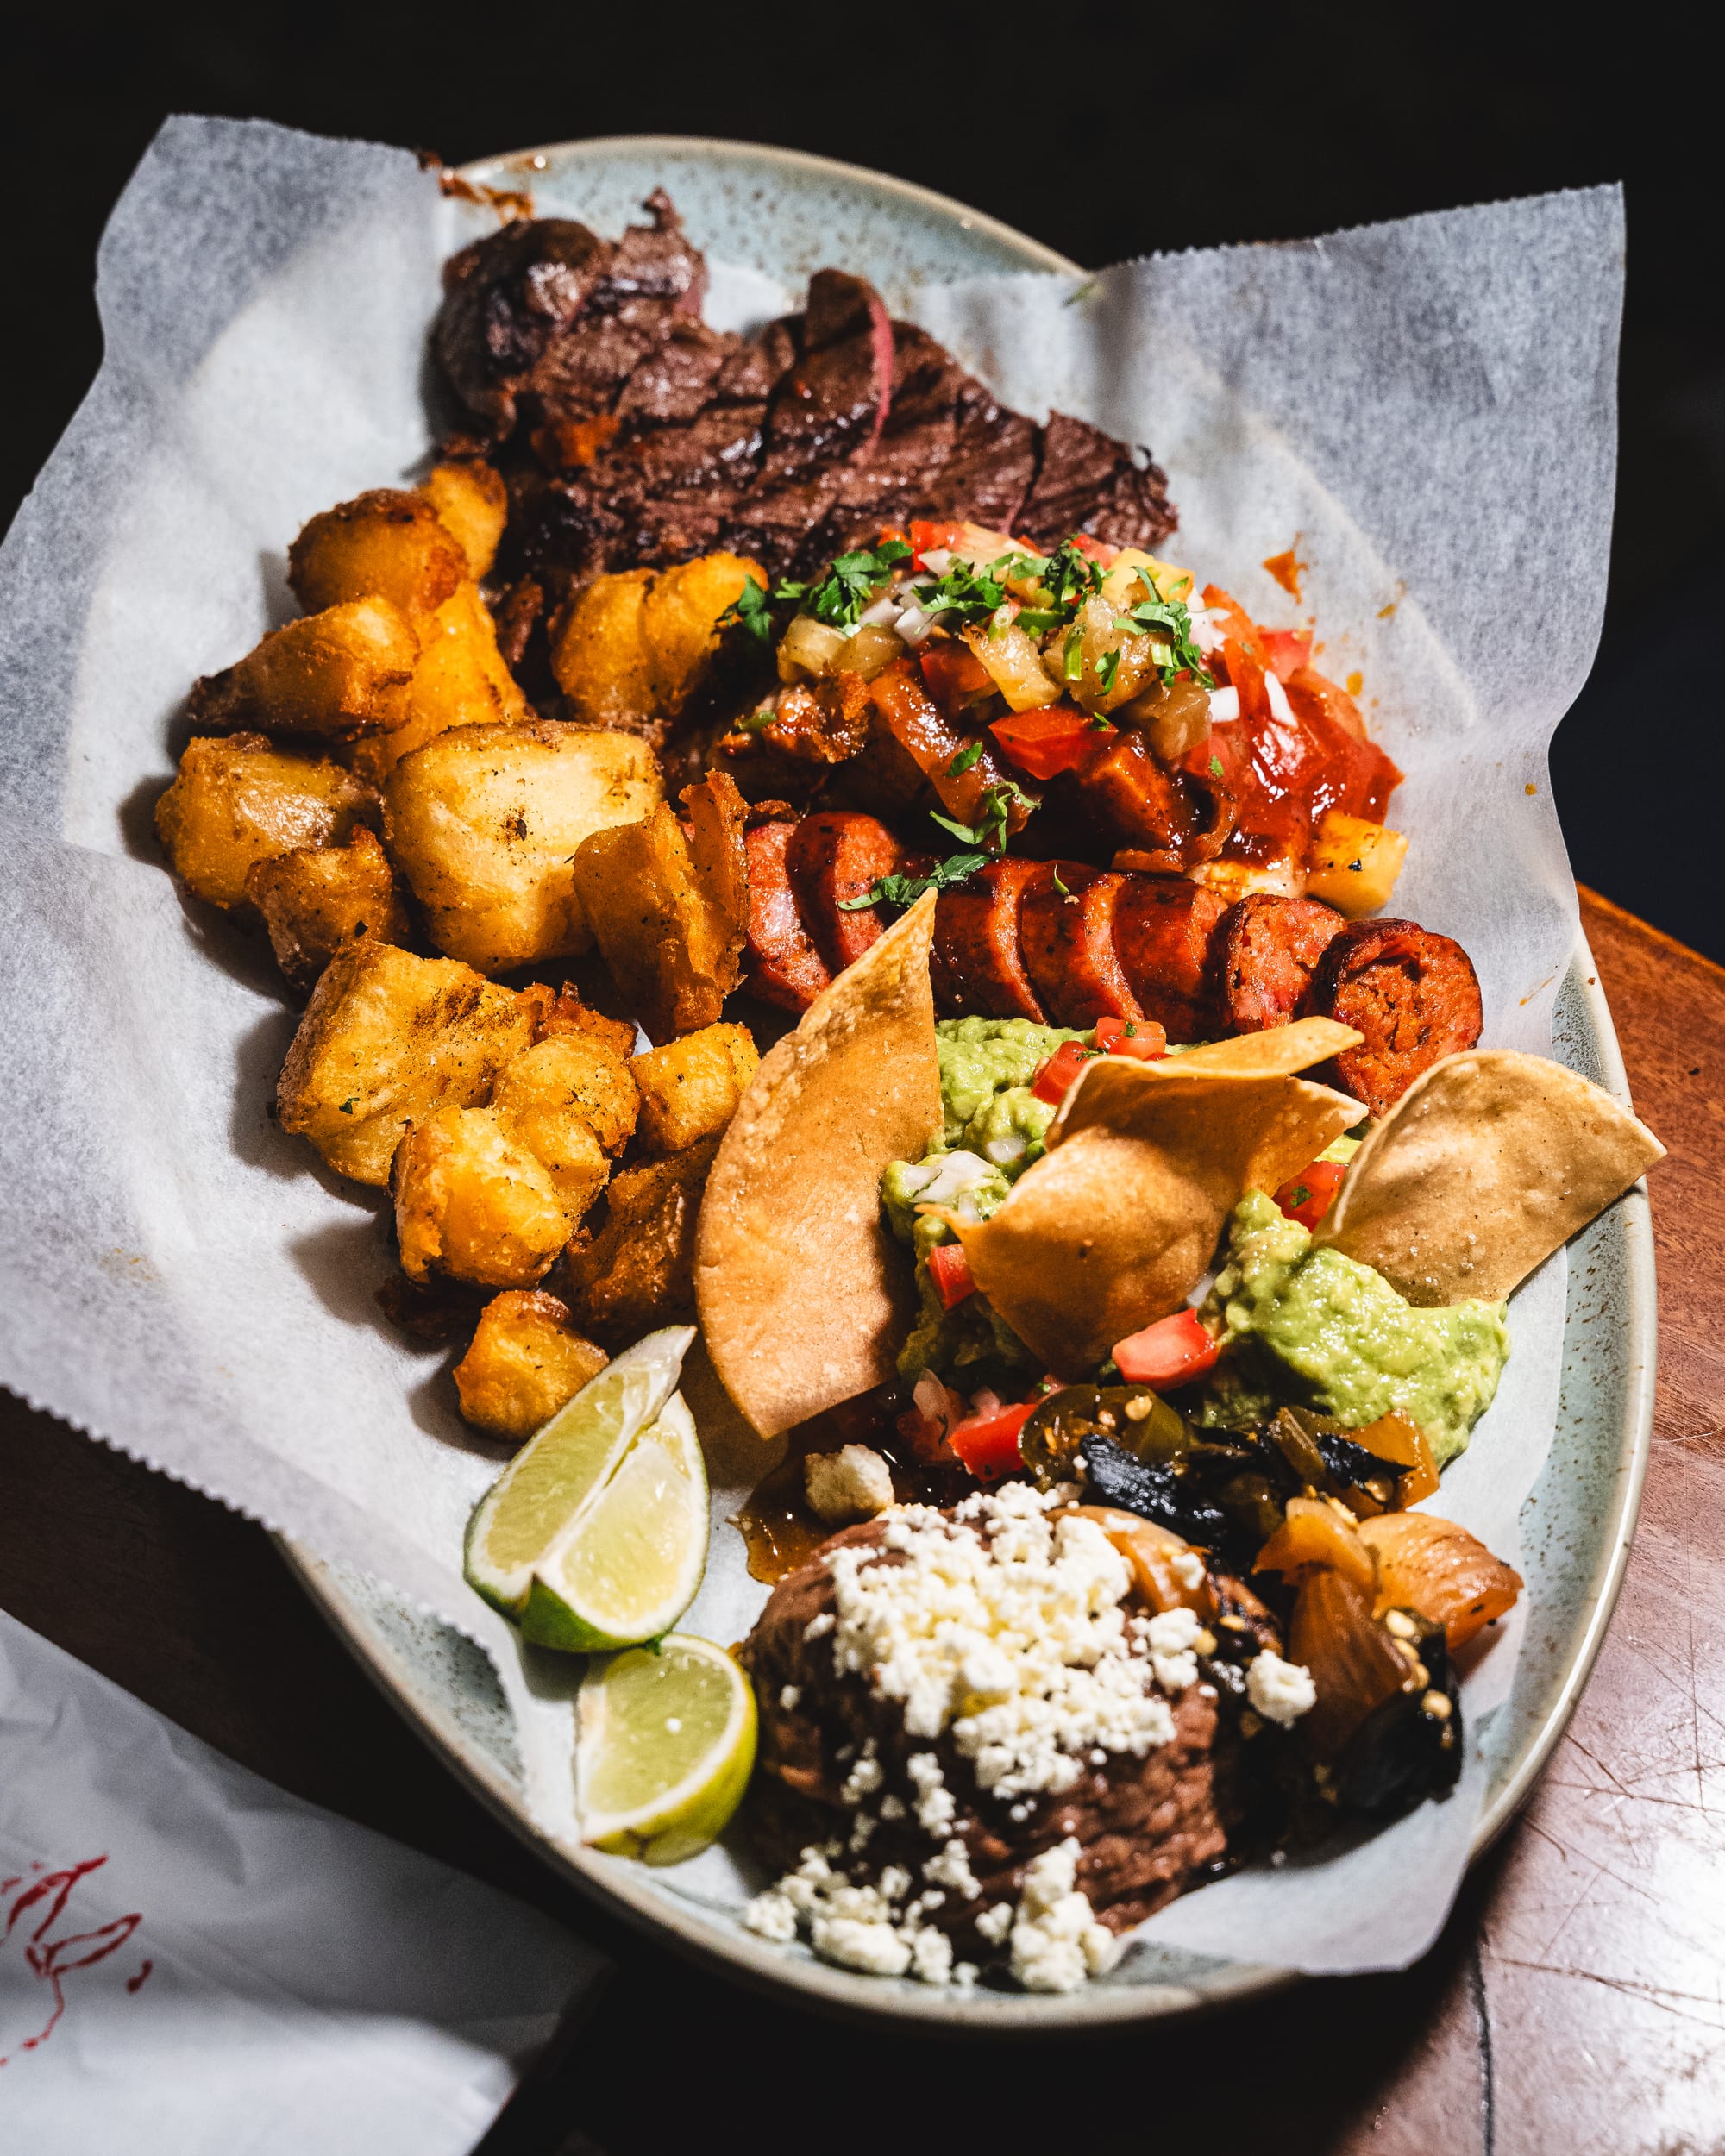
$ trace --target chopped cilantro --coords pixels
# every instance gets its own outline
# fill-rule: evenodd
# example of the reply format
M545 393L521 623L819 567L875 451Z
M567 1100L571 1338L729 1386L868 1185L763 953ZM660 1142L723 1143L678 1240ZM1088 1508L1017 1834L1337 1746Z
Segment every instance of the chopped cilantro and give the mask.
M987 787L982 799L982 812L973 827L931 811L932 819L969 846L985 846L996 854L1003 849L1010 808L1015 804L1030 812L1039 805L1038 799L1026 793L1009 779Z
M717 625L721 630L733 625L742 627L764 643L772 641L772 624L768 595L765 588L752 577L748 577L740 595L718 617Z
M1310 1202L1312 1194L1309 1188L1302 1183L1295 1186L1289 1197L1290 1208L1295 1209Z
M777 715L775 708L769 705L759 707L738 718L737 724L741 730L747 732L759 732L772 724Z
M1120 653L1118 649L1103 653L1097 661L1095 670L1098 682L1104 695L1112 693L1120 665Z
M786 580L775 587L775 599L799 602L800 611L837 628L853 628L864 610L891 580L899 565L912 559L912 548L901 541L883 539L875 549L856 549L836 557L825 577L813 585Z
M954 887L986 864L988 856L980 852L966 852L948 857L920 877L891 874L880 879L861 897L838 902L840 911L856 911L882 903L906 910L927 890L938 891Z
M1193 640L1189 610L1183 602L1163 599L1149 571L1140 565L1135 572L1150 596L1130 610L1125 617L1141 632L1156 637L1156 656L1164 683L1170 682L1182 671L1189 672L1204 688L1214 687L1214 677L1204 668L1202 656Z
M1211 774L1219 780L1225 779L1225 771L1219 757L1213 754L1208 760L1208 768Z
M979 738L968 744L956 755L948 767L948 775L956 777L972 768L982 757L985 743Z
M1064 643L1063 669L1063 678L1067 680L1076 682L1082 680L1084 669L1082 634L1076 627L1069 631Z
M1063 881L1057 867L1052 873L1052 886L1063 897L1070 897L1072 894Z

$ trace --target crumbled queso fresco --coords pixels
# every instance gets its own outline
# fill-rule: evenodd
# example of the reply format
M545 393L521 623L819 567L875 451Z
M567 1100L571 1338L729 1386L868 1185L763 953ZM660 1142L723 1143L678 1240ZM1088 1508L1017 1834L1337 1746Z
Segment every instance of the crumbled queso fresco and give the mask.
M1175 1736L1170 1698L1198 1680L1198 1655L1214 1645L1190 1609L1148 1617L1128 1611L1131 1570L1097 1524L1063 1510L1071 1493L1012 1483L965 1499L951 1519L925 1506L892 1511L881 1546L842 1546L828 1557L836 1608L811 1622L805 1638L832 1637L835 1673L863 1675L877 1696L900 1702L907 1734L932 1740L947 1733L982 1788L1028 1816L1028 1798L1065 1791L1112 1753L1142 1758ZM975 1966L955 1960L947 1933L925 1920L952 1895L974 1902L981 1895L962 1839L950 1833L957 1809L934 1751L913 1752L907 1762L915 1819L933 1846L916 1879L903 1865L887 1865L874 1885L854 1883L841 1866L863 1852L880 1819L902 1817L905 1803L880 1789L884 1777L870 1741L850 1763L842 1795L853 1816L848 1846L837 1840L804 1851L800 1866L750 1903L743 1921L760 1935L787 1943L803 1933L818 1956L862 1971L963 1985L975 1981ZM1022 1876L1019 1897L979 1911L975 1927L990 1945L1009 1947L1013 1976L1030 1990L1069 1991L1110 1965L1116 1945L1076 1885L1079 1845L1071 1839L1034 1858ZM1253 1703L1265 1718L1289 1721L1311 1703L1309 1677L1273 1655L1263 1655L1247 1673Z

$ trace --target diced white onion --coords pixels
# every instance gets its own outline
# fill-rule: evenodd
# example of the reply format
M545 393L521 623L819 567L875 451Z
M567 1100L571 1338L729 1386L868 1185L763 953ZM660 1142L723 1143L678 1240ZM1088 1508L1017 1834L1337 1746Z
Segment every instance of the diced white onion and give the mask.
M998 1394L984 1387L971 1395L969 1403L972 1413L979 1416L991 1416L1000 1413L1002 1403Z
M973 1151L960 1150L941 1156L936 1164L936 1174L920 1193L925 1202L950 1204L978 1184L990 1180L994 1172L993 1166Z
M949 570L952 557L950 549L935 549L923 552L920 558L923 567L938 577L944 577Z
M899 614L894 625L898 634L908 644L915 648L926 640L932 626L932 617L924 613L919 607L910 606Z
M1210 690L1208 693L1210 718L1213 724L1235 722L1240 716L1239 692L1236 687L1231 686Z
M1201 653L1208 655L1219 651L1225 639L1221 631L1215 624L1210 610L1201 607L1190 609L1189 617L1193 640Z
M890 591L874 601L858 617L858 625L892 625L902 607L902 600Z
M986 1142L982 1150L988 1159L998 1165L1003 1166L1019 1157L1026 1149L1026 1141L1021 1134L1013 1131Z
M1272 672L1267 671L1264 676L1265 688L1271 716L1280 724L1292 727L1296 724L1295 717L1280 679Z
M913 1389L913 1399L915 1407L928 1420L945 1423L950 1420L950 1402L947 1388L932 1371L925 1370L919 1378Z
M900 1187L906 1195L914 1196L923 1192L939 1173L939 1163L926 1162L906 1168L900 1179Z

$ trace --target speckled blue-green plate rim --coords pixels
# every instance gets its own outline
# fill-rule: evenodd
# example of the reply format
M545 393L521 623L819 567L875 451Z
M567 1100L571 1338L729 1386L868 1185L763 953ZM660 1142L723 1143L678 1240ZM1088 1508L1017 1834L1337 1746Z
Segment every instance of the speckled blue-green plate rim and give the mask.
M820 2011L975 2035L1101 2034L1139 2021L1211 2011L1294 1982L1283 1969L1213 1962L1167 1983L1099 1984L1054 1998L988 1990L967 1994L859 1976L754 1938L728 1913L671 1896L643 1866L548 1840L528 1819L502 1692L482 1651L380 1583L324 1561L285 1538L279 1546L309 1595L377 1686L469 1789L559 1873L645 1930L719 1972ZM1652 1222L1643 1183L1598 1219L1570 1245L1562 1394L1552 1452L1521 1516L1529 1623L1510 1695L1484 1730L1488 1789L1471 1850L1477 1859L1515 1815L1565 1727L1588 1679L1621 1588L1651 1445L1657 1326ZM700 138L634 135L549 146L483 160L462 169L473 184L533 191L542 212L575 214L614 232L657 185L672 194L695 241L718 260L760 267L794 288L821 264L836 260L871 277L895 310L924 282L1015 271L1074 272L1067 259L957 202L893 178L800 153ZM1552 1053L1627 1101L1628 1087L1612 1020L1584 938L1578 937L1556 1006Z

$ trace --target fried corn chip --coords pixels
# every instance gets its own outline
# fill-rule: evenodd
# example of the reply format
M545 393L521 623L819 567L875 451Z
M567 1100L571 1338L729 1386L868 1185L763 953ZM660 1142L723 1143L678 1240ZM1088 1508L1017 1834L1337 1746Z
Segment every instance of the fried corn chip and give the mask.
M916 1308L909 1271L881 1214L878 1182L892 1159L919 1159L943 1124L929 967L935 898L928 893L819 997L796 1027L764 1056L726 1131L708 1181L699 1223L695 1275L699 1314L712 1363L733 1401L764 1438L888 1379Z
M1247 1188L1275 1189L1361 1118L1358 1101L1286 1072L1243 1075L1182 1068L1183 1056L1162 1066L1107 1057L1087 1066L1050 1129L1048 1155L1023 1175L1006 1204L980 1225L950 1215L979 1287L1013 1329L1062 1377L1088 1375L1124 1337L1182 1305L1209 1266L1228 1213Z
M1551 1059L1507 1050L1471 1050L1446 1058L1414 1081L1356 1154L1317 1239L1379 1270L1410 1303L1422 1307L1505 1298L1549 1256L1631 1186L1666 1150L1637 1119L1598 1087Z
M1308 1017L1291 1023L1200 1045L1145 1067L1169 1073L1189 1073L1197 1069L1218 1075L1245 1076L1298 1072L1325 1062L1344 1050L1359 1044L1364 1037L1356 1031L1327 1017Z

